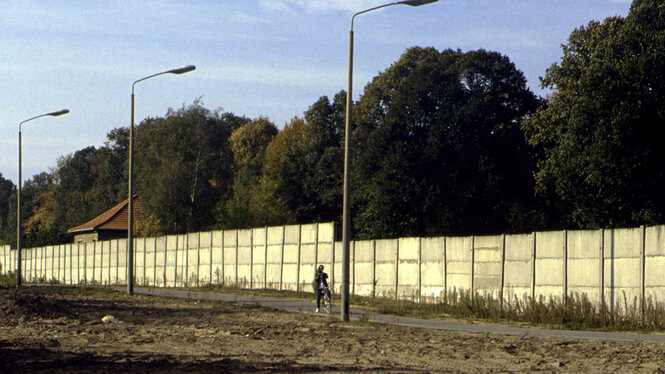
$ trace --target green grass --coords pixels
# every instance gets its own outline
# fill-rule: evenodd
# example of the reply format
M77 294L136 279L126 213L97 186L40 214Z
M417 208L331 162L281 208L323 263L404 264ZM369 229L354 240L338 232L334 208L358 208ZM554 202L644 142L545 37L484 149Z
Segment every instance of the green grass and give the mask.
M11 288L16 287L16 282L17 284L16 277L16 273L11 271L6 274L0 274L0 286Z

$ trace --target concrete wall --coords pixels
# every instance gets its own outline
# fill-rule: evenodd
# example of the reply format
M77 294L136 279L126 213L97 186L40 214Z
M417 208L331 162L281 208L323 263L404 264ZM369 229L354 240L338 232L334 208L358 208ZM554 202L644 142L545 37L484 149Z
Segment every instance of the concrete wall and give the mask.
M350 243L350 292L355 295L379 296L423 302L444 301L454 291L470 291L510 302L527 298L552 298L563 300L573 294L584 295L597 306L604 302L613 313L650 301L665 302L665 278L661 275L665 264L665 226L620 229L561 231L511 235L396 239L357 241ZM333 292L340 293L342 276L342 244L334 241L334 224L326 223L193 233L152 238L137 238L135 245L135 280L138 285L166 287L199 286L210 283L249 288L266 288L309 292L317 264L325 265ZM55 281L66 284L126 284L126 240L118 240L49 246L22 251L23 275L26 282ZM0 268L3 273L16 269L16 252L7 246L0 246Z
M250 288L268 288L311 291L311 283L315 268L320 263L333 267L331 253L334 246L334 225L330 223L317 224L191 233L182 235L172 235L155 238L136 238L134 248L134 278L137 285L165 287L201 286L207 284L219 284ZM40 282L55 281L65 284L127 284L126 240L87 242L23 249L22 254L22 277L25 282ZM0 246L0 272L5 273L16 270L16 251L7 246Z

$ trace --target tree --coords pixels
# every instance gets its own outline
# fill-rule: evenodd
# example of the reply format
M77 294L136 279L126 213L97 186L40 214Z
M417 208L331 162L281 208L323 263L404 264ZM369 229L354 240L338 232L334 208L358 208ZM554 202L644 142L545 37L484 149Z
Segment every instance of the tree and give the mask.
M311 132L311 140L303 158L300 162L304 164L308 172L304 184L304 188L311 191L309 195L312 199L309 210L301 213L301 219L306 222L317 221L334 221L341 222L342 204L343 165L344 156L343 143L344 137L346 102L346 92L341 91L334 96L332 103L325 95L311 106L305 114L305 120Z
M56 179L53 172L49 173L43 172L34 176L30 179L26 181L22 190L21 202L22 214L22 224L24 232L23 246L27 248L31 247L63 243L67 241L66 229L68 228L66 223L60 221L58 209L58 205L55 199L55 194L57 190Z
M137 129L136 144L138 192L141 196L146 212L150 215L154 215L153 224L160 223L164 233L182 233L209 229L216 225L215 208L220 201L225 201L231 194L231 181L233 177L233 157L228 141L231 134L246 119L227 113L223 115L218 112L212 112L202 106L198 100L191 105L177 110L170 109L165 118L149 118L141 122Z
M257 189L260 181L266 149L268 145L278 133L277 127L266 118L260 117L257 119L248 121L242 126L236 129L229 138L229 142L233 155L235 173L232 195L229 200L220 202L218 213L218 221L225 227L241 228L268 224L265 212L257 203L256 197L258 193Z
M665 120L665 48L665 3L654 0L635 0L626 18L616 17L607 18L602 22L594 21L573 31L563 49L561 61L552 65L541 80L542 86L553 90L546 108L539 111L524 127L532 145L536 146L541 154L536 175L539 195L557 198L570 225L585 228L612 227L662 223L665 218L665 198L662 193L665 182L665 150L659 142Z
M278 133L277 127L265 117L259 117L259 118L248 122L234 131L229 140L230 146L233 153L236 168L240 168L244 164L252 157L256 155L267 146Z
M375 78L366 88L354 112L358 127L354 134L354 227L362 237L393 237L397 236L481 233L522 230L511 222L512 210L525 214L532 199L531 155L520 127L521 122L539 106L539 100L526 87L526 80L505 55L481 50L464 53L450 50L439 52L432 48L410 48L394 65Z
M311 130L302 119L294 118L274 138L267 147L258 189L253 197L258 210L264 211L266 225L293 224L300 220L300 214L304 211L315 201L315 197L310 195L310 191L304 188L304 183L306 179L307 167L303 162L305 159L304 155L311 139Z
M4 178L0 172L0 244L5 244L10 242L11 240L9 237L9 225L8 221L10 209L10 202L12 197L16 192L16 186L9 180Z

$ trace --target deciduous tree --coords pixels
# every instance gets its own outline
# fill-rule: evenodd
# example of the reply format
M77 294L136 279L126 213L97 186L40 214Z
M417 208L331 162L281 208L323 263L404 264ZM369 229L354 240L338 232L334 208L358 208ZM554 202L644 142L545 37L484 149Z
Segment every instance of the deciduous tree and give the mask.
M536 176L539 194L558 198L566 210L568 226L588 228L627 226L662 223L665 218L665 196L662 192L665 186L665 148L660 144L665 123L665 4L660 0L635 0L627 17L610 17L601 22L594 21L573 31L563 49L562 59L550 67L542 80L542 85L553 90L547 108L540 111L525 126L531 143L542 152Z
M450 50L439 52L433 48L410 48L396 63L367 85L354 113L358 128L354 136L355 159L354 192L354 225L359 235L367 237L482 233L521 230L511 222L511 211L526 212L532 197L532 158L519 124L540 105L535 95L527 89L524 75L502 54L481 50L464 53Z

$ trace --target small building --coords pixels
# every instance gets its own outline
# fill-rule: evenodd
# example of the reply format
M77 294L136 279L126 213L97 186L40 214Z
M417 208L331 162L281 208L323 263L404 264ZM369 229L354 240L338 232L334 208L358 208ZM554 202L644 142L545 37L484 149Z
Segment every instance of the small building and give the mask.
M115 239L126 238L128 231L128 208L129 198L114 207L89 221L81 225L69 229L66 233L74 235L74 243L81 242L86 242L103 241ZM133 198L134 224L143 219L145 215L140 200L139 196L135 194Z

